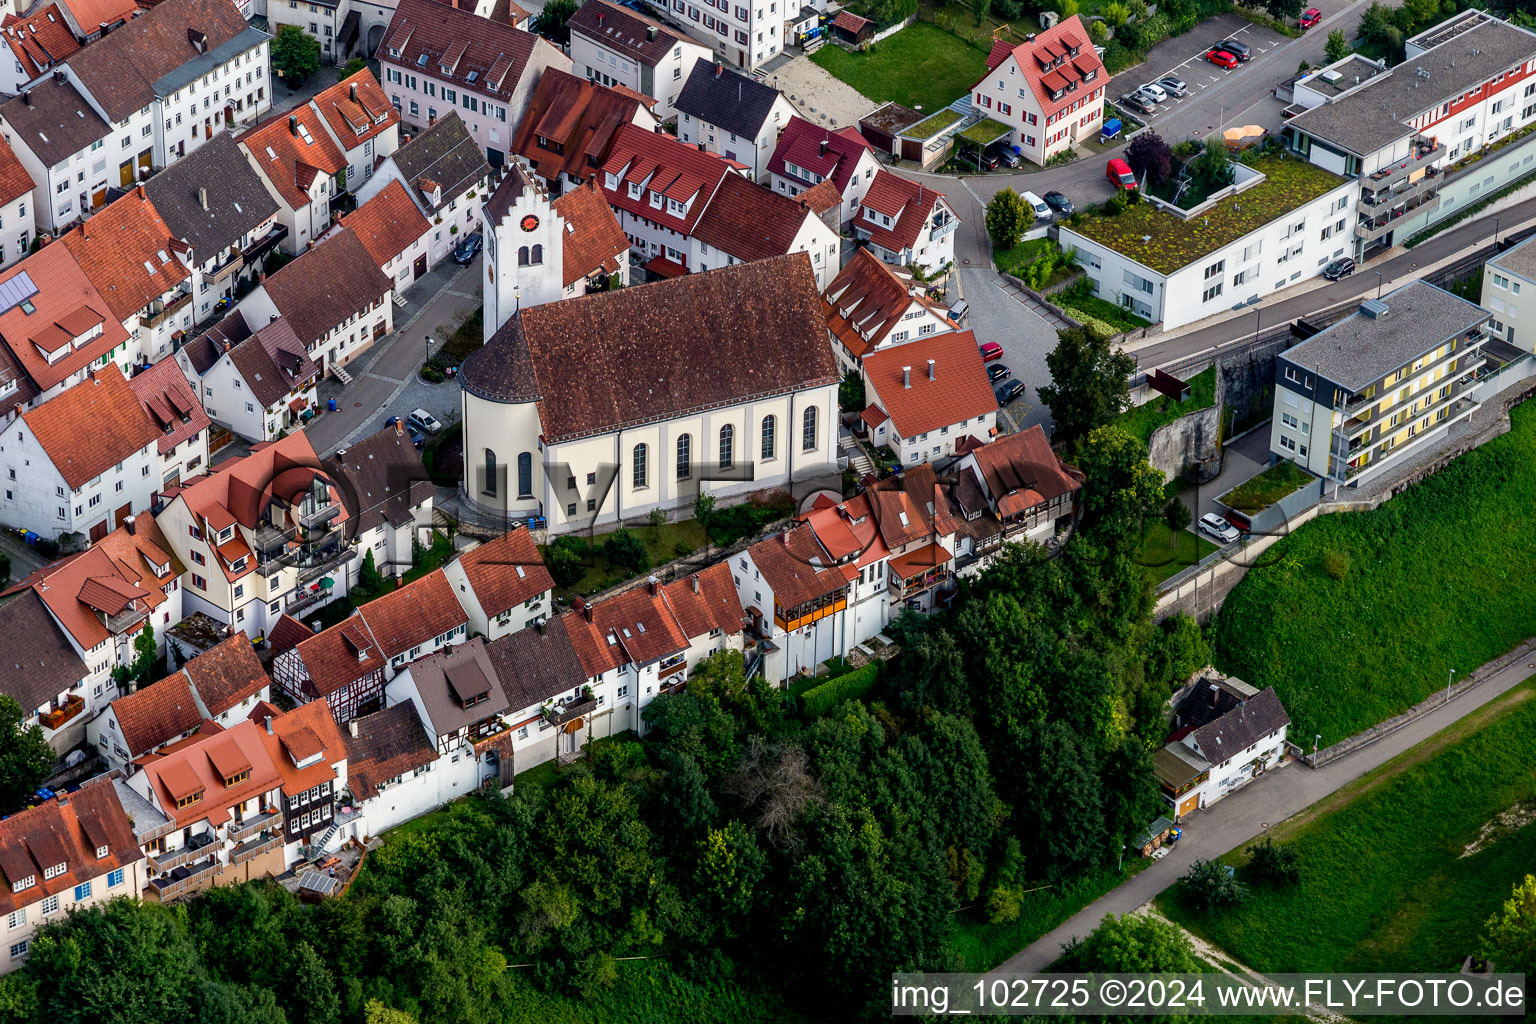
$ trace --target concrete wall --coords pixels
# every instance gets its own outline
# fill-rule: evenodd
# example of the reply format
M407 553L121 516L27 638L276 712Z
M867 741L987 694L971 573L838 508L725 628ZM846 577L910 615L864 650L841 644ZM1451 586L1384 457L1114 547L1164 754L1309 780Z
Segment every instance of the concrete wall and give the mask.
M1177 478L1193 468L1198 468L1201 483L1212 479L1220 473L1221 463L1220 428L1223 407L1218 404L1187 415L1154 431L1149 440L1149 461L1168 478Z

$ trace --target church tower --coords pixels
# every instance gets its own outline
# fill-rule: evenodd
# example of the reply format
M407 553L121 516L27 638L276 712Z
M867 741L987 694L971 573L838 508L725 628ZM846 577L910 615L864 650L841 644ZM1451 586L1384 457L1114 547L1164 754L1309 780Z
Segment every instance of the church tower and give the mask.
M483 266L484 336L487 340L520 309L564 298L563 253L564 222L555 209L541 179L514 157L508 164L503 179L482 207L484 250Z

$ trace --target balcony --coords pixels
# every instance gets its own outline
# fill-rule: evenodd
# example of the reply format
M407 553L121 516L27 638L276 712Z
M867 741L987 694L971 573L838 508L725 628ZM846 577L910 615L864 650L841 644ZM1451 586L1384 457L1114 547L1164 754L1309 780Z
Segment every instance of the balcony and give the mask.
M547 708L544 712L545 719L555 726L561 726L578 718L587 713L596 709L597 705L596 699L589 695L584 695L575 701Z
M1394 162L1390 166L1382 168L1361 180L1363 191L1377 191L1397 184L1418 170L1432 164L1445 154L1445 146L1434 139L1420 137L1413 140L1410 155ZM1439 175L1438 169L1431 167L1428 174Z
M229 854L229 862L232 866L242 864L270 851L281 848L285 841L282 834L264 838L260 837L236 846Z
M105 624L109 632L120 635L126 632L149 616L150 612L149 607L138 607L136 602L117 614L106 616Z
M216 858L210 857L207 861L187 867L179 867L169 875L150 880L151 895L163 901L200 890L212 877L218 866Z
M953 576L953 572L944 566L934 566L919 574L904 580L894 577L890 578L889 591L893 598L903 600L917 596L935 587L949 582Z
M281 224L274 224L270 231L264 236L242 251L241 255L243 260L248 264L253 264L262 259L275 248L287 237L289 232L287 227Z
M340 514L340 506L334 502L328 502L324 505L304 511L302 505L298 515L298 520L301 525L307 528L312 528L329 522Z
M209 832L203 832L191 838L185 846L178 850L156 855L147 855L146 860L150 870L160 874L166 874L181 866L193 863L206 853L210 853L209 848L215 844L215 836Z
M1416 194L1403 206L1375 216L1368 216L1356 224L1355 231L1356 237L1368 241L1374 240L1381 237L1396 226L1398 221L1408 214L1418 211L1428 212L1439 207L1440 201L1438 192L1429 191ZM1366 212L1363 205L1362 212Z
M57 730L67 723L75 718L84 710L85 702L81 696L74 694L70 694L62 707L56 708L38 717L43 728L47 730Z
M283 821L282 815L275 810L240 822L231 822L226 826L228 839L235 842L240 843L268 828L281 828Z
M937 241L956 231L960 223L958 218L950 217L933 223L929 237L933 241Z
M238 248L232 247L220 253L217 261L211 269L205 276L210 280L219 280L240 269L245 265L244 256Z
M156 327L191 303L192 299L191 293L184 293L168 304L164 304L157 300L150 305L151 312L147 314L141 314L139 320L142 327L151 329Z
M1443 177L1437 169L1431 168L1413 182L1402 181L1393 187L1384 187L1371 191L1363 190L1361 200L1363 206L1376 208L1390 207L1440 185Z

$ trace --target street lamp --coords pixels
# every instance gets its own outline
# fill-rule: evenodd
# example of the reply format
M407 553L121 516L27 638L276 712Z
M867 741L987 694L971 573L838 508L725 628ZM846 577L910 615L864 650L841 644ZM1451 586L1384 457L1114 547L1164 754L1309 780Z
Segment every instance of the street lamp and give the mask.
M1499 231L1499 216L1493 217L1495 228L1493 238L1493 244L1497 247Z
M1457 671L1453 668L1448 671L1448 679L1446 695L1446 703L1448 704L1451 697L1451 691L1452 681L1456 672Z
M1381 271L1375 272L1378 279L1378 292L1376 298L1380 300L1383 283L1382 279L1383 275Z

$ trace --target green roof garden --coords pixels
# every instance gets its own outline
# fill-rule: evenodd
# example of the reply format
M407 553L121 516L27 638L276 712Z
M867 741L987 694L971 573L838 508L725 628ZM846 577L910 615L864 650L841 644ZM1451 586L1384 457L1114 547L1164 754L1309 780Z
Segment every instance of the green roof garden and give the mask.
M1150 268L1168 276L1344 184L1348 180L1300 159L1271 156L1256 160L1251 166L1266 176L1262 182L1223 200L1184 221L1144 200L1114 216L1086 215L1078 225L1066 227Z
M961 132L960 137L978 145L986 146L1009 134L1011 130L1009 126L989 118L985 118Z
M925 140L939 133L961 119L962 115L953 110L946 108L901 131L901 135L909 138Z

